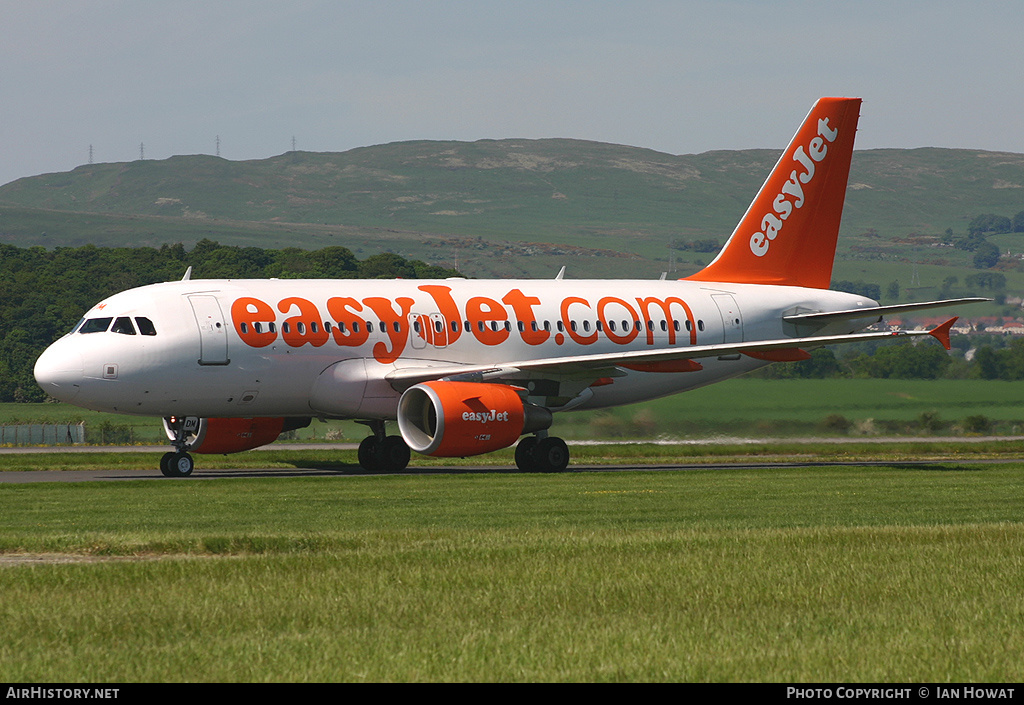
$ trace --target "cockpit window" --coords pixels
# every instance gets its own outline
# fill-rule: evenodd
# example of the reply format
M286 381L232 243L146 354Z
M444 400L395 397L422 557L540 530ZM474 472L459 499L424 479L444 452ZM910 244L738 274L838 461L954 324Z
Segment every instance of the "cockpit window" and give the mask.
M117 317L110 332L128 335L136 335L135 329L129 317Z
M72 329L71 333L87 333L108 332L126 335L133 335L154 336L158 334L151 320L145 317L135 317L133 325L131 316L115 317L110 317L90 319L83 319Z
M113 318L111 317L107 317L105 318L98 318L86 320L79 330L80 333L85 334L91 333L104 332L109 328Z
M69 332L69 335L74 333L78 331L79 327L84 323L85 319L83 318L81 319L79 319L79 320Z

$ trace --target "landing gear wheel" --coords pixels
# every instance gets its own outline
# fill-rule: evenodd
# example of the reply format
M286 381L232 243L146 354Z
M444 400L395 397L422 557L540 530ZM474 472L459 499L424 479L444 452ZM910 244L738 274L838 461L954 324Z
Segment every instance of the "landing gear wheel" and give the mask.
M186 452L167 453L161 460L161 470L167 477L187 477L192 474L194 467L194 463L191 455ZM166 466L166 472L163 470Z
M378 445L376 436L368 436L360 442L358 450L358 461L361 467L370 472L376 472L381 470L379 460Z
M524 472L533 472L537 471L537 463L535 457L535 452L539 439L535 436L527 436L522 439L516 447L515 454L515 461L518 468Z
M567 468L570 454L566 443L560 438L550 436L544 439L539 440L533 453L534 460L537 472L562 472Z
M377 450L377 459L380 469L385 472L401 472L406 468L410 460L411 454L410 449L401 436L394 435L386 437Z
M358 451L359 464L366 470L370 472L400 472L406 468L410 459L410 449L401 436L388 436L380 440L375 436L368 436L361 441Z

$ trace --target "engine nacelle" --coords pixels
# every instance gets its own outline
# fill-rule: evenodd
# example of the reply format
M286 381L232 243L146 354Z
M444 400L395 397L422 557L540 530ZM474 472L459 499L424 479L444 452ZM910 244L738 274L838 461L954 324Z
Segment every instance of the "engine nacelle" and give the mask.
M462 457L482 454L510 446L523 434L550 427L553 415L546 408L524 403L517 391L509 385L465 382L433 381L416 385L406 390L399 401L398 422L402 437L413 451L437 457Z
M165 431L169 439L175 440L175 425L185 430L186 450L200 454L228 454L253 449L276 441L282 432L306 427L311 423L311 418L208 418L187 417L163 419Z

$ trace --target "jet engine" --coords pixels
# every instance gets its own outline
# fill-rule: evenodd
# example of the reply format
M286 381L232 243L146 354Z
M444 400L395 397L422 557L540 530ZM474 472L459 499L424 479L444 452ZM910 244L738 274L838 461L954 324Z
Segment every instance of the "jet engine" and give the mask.
M482 454L510 446L523 434L548 428L552 422L552 414L547 408L525 403L516 388L507 385L469 382L433 381L415 385L404 392L399 402L398 423L403 438L412 450L427 455L441 457L462 457Z
M229 454L252 449L274 442L283 432L308 426L311 422L311 418L208 418L187 417L183 418L167 418L163 420L165 431L170 440L176 440L175 427L183 428L186 442L185 449L191 452L202 454Z

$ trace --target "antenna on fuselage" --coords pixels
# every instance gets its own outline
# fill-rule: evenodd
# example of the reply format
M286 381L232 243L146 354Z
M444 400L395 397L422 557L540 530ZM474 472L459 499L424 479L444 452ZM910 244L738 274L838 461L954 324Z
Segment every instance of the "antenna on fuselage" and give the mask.
M660 277L659 280L661 281L665 281L667 277L667 272L662 272Z
M192 266L189 266L186 271L181 281L189 281L191 277L192 270Z
M562 280L564 276L566 270L566 266L564 264L559 271L555 278L555 280Z

